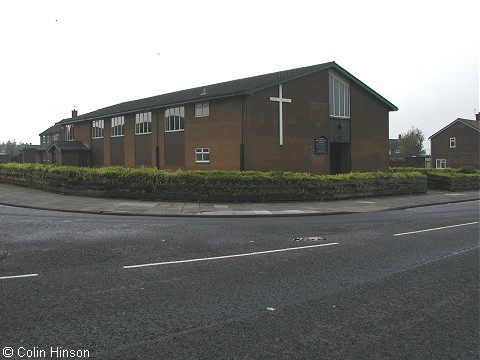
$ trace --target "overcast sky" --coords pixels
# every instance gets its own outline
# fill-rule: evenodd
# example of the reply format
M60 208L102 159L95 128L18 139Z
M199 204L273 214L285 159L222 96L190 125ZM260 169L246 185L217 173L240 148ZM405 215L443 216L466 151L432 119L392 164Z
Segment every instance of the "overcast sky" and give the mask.
M479 112L479 1L468 0L444 1L405 0L399 1L344 0L340 1L284 0L201 1L93 0L72 1L34 0L1 0L0 5L0 75L0 96L2 107L0 142L10 140L39 143L38 134L62 119L70 117L74 105L81 114L113 104L209 84L332 61L336 62L398 107L400 111L390 113L390 138L417 126L428 137L458 117L474 119L475 108Z

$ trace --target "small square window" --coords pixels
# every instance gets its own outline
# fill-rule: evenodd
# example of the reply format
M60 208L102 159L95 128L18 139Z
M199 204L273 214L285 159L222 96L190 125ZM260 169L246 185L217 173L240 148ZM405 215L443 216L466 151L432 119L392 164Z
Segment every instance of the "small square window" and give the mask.
M446 159L436 159L436 168L446 168Z
M210 161L210 149L208 148L196 148L195 151L195 155L196 163L209 163Z
M195 117L201 117L208 116L209 114L209 103L207 102L203 103L196 103L195 106Z
M456 146L456 138L450 138L450 148L455 148Z

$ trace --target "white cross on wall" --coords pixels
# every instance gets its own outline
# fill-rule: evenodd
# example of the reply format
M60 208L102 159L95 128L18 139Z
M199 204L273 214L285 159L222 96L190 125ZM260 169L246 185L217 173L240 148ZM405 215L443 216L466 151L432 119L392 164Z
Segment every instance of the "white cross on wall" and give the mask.
M283 103L291 103L292 101L291 99L283 98L283 95L282 86L280 83L279 88L279 97L270 97L270 101L275 101L279 102L279 145L283 145Z

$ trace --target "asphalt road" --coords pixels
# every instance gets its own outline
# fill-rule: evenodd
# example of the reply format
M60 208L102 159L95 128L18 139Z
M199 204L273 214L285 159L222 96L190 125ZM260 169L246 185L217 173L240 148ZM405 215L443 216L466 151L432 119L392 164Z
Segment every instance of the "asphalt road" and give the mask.
M397 211L317 217L226 219L158 218L76 214L23 209L0 206L0 247L6 254L0 261L0 358L59 358L63 355L84 355L98 359L479 359L479 201ZM294 241L304 237L320 237L324 239Z

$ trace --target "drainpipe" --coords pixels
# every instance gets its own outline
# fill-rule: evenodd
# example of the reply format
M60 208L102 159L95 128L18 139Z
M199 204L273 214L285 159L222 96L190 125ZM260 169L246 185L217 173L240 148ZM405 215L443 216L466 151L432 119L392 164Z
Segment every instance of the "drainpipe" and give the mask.
M240 171L245 171L245 155L244 134L244 112L245 96L246 95L242 96L241 111L241 133L240 154Z

